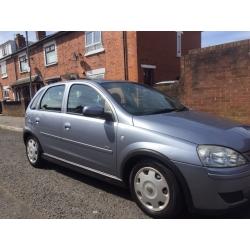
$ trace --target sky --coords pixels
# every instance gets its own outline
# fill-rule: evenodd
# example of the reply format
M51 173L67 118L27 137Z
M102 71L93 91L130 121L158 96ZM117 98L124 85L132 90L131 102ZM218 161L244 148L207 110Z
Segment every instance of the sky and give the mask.
M242 40L246 39L250 39L250 31L222 31L208 32L204 31L206 32L202 32L202 47L205 47L220 44L225 43Z
M25 37L25 31L9 31L11 32L7 31L1 31L0 34L0 44L1 44L9 40L14 40L15 34L19 33L24 35ZM31 31L28 32L28 37L29 41L36 41L36 39L35 32ZM46 31L46 32L48 35L54 33L53 31Z
M224 43L236 41L246 39L250 39L250 31L214 31L216 32L210 31L206 31L202 32L202 47L205 47ZM25 31L14 31L10 32L4 31L6 32L0 32L0 44L1 44L8 40L13 40L16 33L20 33L25 35ZM29 34L29 40L32 41L36 41L35 32L30 31L28 34ZM51 34L55 32L52 31L47 31L47 34Z

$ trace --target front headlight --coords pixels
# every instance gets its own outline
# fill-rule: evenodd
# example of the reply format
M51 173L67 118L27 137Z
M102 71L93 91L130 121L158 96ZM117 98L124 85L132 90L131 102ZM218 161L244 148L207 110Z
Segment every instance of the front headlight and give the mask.
M200 159L204 166L211 167L236 167L242 165L246 163L246 160L242 155L235 151L231 149L225 147L209 145L200 145L197 147L197 151Z

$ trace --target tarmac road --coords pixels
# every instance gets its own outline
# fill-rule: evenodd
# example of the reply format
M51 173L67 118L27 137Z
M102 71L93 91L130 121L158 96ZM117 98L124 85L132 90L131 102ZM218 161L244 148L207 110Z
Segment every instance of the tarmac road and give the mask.
M48 164L46 169L34 169L28 162L25 155L25 148L22 139L22 133L0 129L0 218L148 218L137 206L131 199L128 191L126 190L72 171L53 164ZM250 218L250 207L249 205L223 215L214 216L201 214L190 214L186 213L181 216L183 218Z

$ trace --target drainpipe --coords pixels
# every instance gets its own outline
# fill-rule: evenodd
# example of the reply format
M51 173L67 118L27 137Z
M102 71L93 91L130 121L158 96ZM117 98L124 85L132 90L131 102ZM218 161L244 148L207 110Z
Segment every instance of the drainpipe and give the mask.
M15 80L17 81L18 80L17 73L16 63L18 63L15 59L15 57L13 57L14 70L15 76Z
M26 51L28 60L29 74L29 82L30 82L29 87L30 97L30 101L32 98L32 81L31 72L30 59L29 50L28 37L28 33L29 32L25 31L26 37Z
M127 40L127 31L123 31L123 46L124 62L124 76L125 80L128 80L128 55Z
M3 87L1 83L0 84L0 88L2 96L2 97L0 101L0 102L3 101L4 97L3 99Z
M15 80L17 81L18 80L17 76L17 72L16 63L15 57L12 58L14 66ZM17 92L16 88L13 88L12 86L12 89L16 94ZM16 95L15 96L16 98Z

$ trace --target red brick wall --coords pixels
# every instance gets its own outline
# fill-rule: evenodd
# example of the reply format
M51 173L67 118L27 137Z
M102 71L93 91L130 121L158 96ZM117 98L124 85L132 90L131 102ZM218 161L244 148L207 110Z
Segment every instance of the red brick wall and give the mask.
M42 48L36 49L31 55L33 63L31 65L34 74L35 68L38 68L41 72L44 78L50 77L54 75L62 75L67 72L72 74L72 72L77 73L83 78L85 72L91 70L101 68L106 68L105 77L106 79L115 80L124 80L123 48L122 32L118 31L119 32L102 32L102 37L104 52L92 55L85 57L85 43L84 32L73 32L66 36L61 37L56 40L57 45L58 63L57 65L46 67L44 67L44 57ZM73 60L73 53L79 54L79 59L76 61ZM134 43L130 45L131 50L133 50ZM133 41L133 37L128 39ZM133 73L130 77L134 77Z
M103 36L105 52L105 63L104 67L106 68L106 79L111 80L125 80L125 76L124 53L124 49L123 34L122 30L117 32L103 32ZM127 42L128 74L128 79L132 81L138 81L137 60L137 49L136 32L132 31L127 32ZM96 60L96 58L93 59Z
M176 32L172 31L173 32L151 31L152 32L147 31L143 32L137 32L138 48L138 60L139 80L143 82L143 71L140 64L145 64L156 65L155 74L155 82L167 80L176 80L180 75L180 58L176 56L176 48L177 38ZM189 51L188 50L201 47L201 32L183 32L182 39L182 53L185 54Z
M102 32L102 40L105 51L101 53L92 55L85 57L85 33L81 31L76 32L71 32L66 35L56 38L58 64L45 67L44 60L43 43L36 47L32 47L30 51L32 75L39 73L43 79L63 75L67 73L78 73L82 78L86 71L104 67L106 70L105 78L112 80L124 80L125 76L124 68L123 31L111 32ZM156 73L156 81L174 79L180 74L179 65L179 58L176 58L176 32L142 32L128 31L127 36L128 79L135 81L142 80L142 75L141 64L154 64L157 66ZM18 79L28 77L29 73L20 73L19 68L18 54L15 57L8 60L7 65L8 78L0 80L2 85L11 85ZM183 36L183 51L195 47L200 47L200 32L185 32ZM73 53L79 57L74 61Z
M50 78L50 77L63 75L67 73L78 73L81 77L85 71L102 67L105 65L105 54L103 53L96 54L88 57L84 57L85 51L84 32L72 32L68 34L55 39L56 41L58 62L57 64L48 66L46 67L44 63L44 57L43 44L36 48L32 48L30 53L32 74L33 75L39 72L43 79ZM18 69L17 79L28 77L30 75L27 73L20 73ZM77 60L74 59L73 54L79 55ZM16 67L18 68L18 60L16 60Z
M2 103L2 114L8 116L14 116L21 117L25 115L25 109L24 104L22 101L21 103L11 104L12 105L8 104Z
M105 68L106 70L105 79L124 80L124 63L122 31L114 32L102 32L102 39L104 48L104 52L85 57L85 32L73 32L55 39L57 47L58 64L46 67L44 64L44 57L43 46L42 44L35 48L31 48L30 54L32 74L33 75L39 72L43 79L49 78L50 77L63 75L66 73L77 73L83 78L85 72L91 70L101 68ZM128 61L130 73L129 76L132 80L137 80L136 42L136 32L127 32L128 52ZM14 58L7 61L8 78L1 80L2 85L11 85L18 79L24 78L30 75L27 73L20 73L19 66L18 55ZM78 59L74 60L73 54L78 54ZM15 72L15 66L16 68L16 75Z
M132 81L138 82L138 57L137 50L138 52L137 36L137 32L135 32L129 31L131 32L127 32L127 49L128 67L128 79Z
M123 45L122 32L118 31L120 32L104 32L103 34L104 42L105 54L106 54L104 67L106 67L106 79L113 80L123 80L124 78L123 47ZM95 58L92 59L96 60Z
M184 31L182 37L182 55L186 55L192 49L196 49L201 48L201 32L199 31Z
M181 67L182 75L181 79L182 85L180 98L185 104L194 109L209 112L223 117L227 117L241 122L250 124L250 44L250 40L216 46L190 51L190 53L183 58Z
M42 42L35 47L31 47L31 52L30 52L32 75L39 74L44 81L47 78L64 75L68 73L77 73L80 77L84 77L86 71L101 68L105 68L105 78L112 80L125 80L124 57L124 39L122 31L112 32L102 32L102 40L104 48L104 52L87 56L85 56L85 32L81 31L69 32L65 35L55 38L57 49L58 64L47 66L44 63L44 52ZM157 66L155 74L155 81L175 79L180 75L180 58L176 58L176 32L144 32L128 31L126 36L127 48L128 79L134 81L143 81L143 74L140 64L153 64ZM7 60L7 66L8 78L4 79L0 79L0 84L4 85L2 86L15 84L16 80L28 77L29 73L20 73L18 55L13 58ZM182 46L184 52L194 47L200 47L200 32L184 32ZM77 59L73 56L77 54Z
M13 57L12 59L8 59L6 62L6 66L8 77L6 78L1 78L0 81L2 86L7 86L13 84L16 80L17 78L16 77L15 70L16 72L15 65Z
M92 70L100 68L105 68L105 78L112 80L125 80L124 61L124 54L123 33L122 31L112 32L102 32L102 39L104 51L100 53L87 56L85 56L85 32L81 31L76 32L70 32L65 35L55 38L57 50L58 63L54 65L45 66L43 45L48 42L41 43L35 47L31 47L30 51L31 75L39 74L43 81L48 78L58 76L62 76L68 73L77 73L81 78L85 76L86 71ZM129 80L138 81L137 60L137 47L136 32L129 32L127 34L127 51L129 74ZM29 73L21 73L19 69L19 54L27 52L24 50L12 58L7 60L7 67L8 77L4 79L0 79L0 84L3 86L14 84L18 79L29 77ZM77 55L77 60L75 59L74 55ZM6 114L8 107L4 111ZM11 98L14 99L14 94ZM11 115L13 113L10 109ZM47 41L51 42L52 40Z
M5 86L9 86L15 82L16 81L15 66L14 59L8 59L6 62L6 66L8 77L6 78L1 78L0 76L0 88L3 88ZM14 97L14 94L11 92L9 92L9 96L13 101ZM3 99L3 94L1 90L0 89L1 94L0 95L0 101L4 100Z

